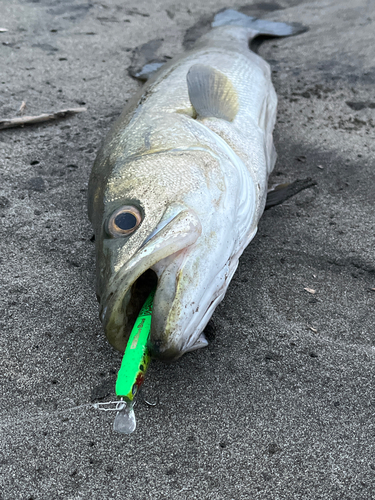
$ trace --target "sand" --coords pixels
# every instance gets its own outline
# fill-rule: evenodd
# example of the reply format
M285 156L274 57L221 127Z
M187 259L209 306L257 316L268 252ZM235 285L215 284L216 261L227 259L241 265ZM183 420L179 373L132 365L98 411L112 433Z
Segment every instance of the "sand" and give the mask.
M64 412L68 408L114 398L114 382L122 357L107 343L99 320L94 286L95 266L93 235L86 213L87 181L99 144L128 98L142 85L128 75L128 68L135 64L136 49L152 39L161 60L181 53L220 8L242 6L229 0L186 1L54 0L0 0L0 40L0 118L12 118L25 100L28 116L85 106L88 111L64 120L0 132L0 263L1 267L0 410L0 500L83 499L163 499L358 500L375 498L374 345L375 260L374 155L375 115L375 8L371 1L287 1L251 4L244 11L269 19L304 23L310 30L296 38L266 40L258 51L271 65L280 104L275 137L278 159L271 185L311 177L317 184L263 214L257 236L245 251L228 293L209 324L210 347L185 356L174 364L153 363L144 386L144 399L159 403L153 408L140 399L136 407L137 429L130 437L112 432L113 416L86 407Z

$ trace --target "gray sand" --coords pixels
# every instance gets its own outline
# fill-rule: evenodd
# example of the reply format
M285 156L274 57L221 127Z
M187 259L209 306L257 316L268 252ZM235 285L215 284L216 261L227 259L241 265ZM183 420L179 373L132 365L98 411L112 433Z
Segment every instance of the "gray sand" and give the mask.
M297 21L310 27L308 32L293 38L265 41L258 52L271 63L280 106L275 137L279 156L271 184L311 177L318 183L264 214L256 238L245 251L234 279L209 328L210 344L206 349L187 355L172 365L153 363L144 387L144 398L160 403L153 408L140 401L136 408L138 427L132 436L112 433L112 416L87 407L62 413L67 408L114 396L114 381L122 356L108 345L99 322L94 289L94 247L86 210L87 183L90 169L102 138L126 101L141 84L128 75L134 49L150 40L164 39L157 52L160 59L180 53L193 35L206 28L210 16L223 7L242 5L228 0L101 1L73 0L1 0L0 28L9 29L0 35L0 118L13 117L24 100L28 115L87 105L87 112L59 122L0 132L1 310L1 415L0 426L1 500L80 499L322 499L353 500L374 498L375 481L374 352L375 263L374 259L375 7L371 0L314 1L284 0L247 7L246 12L279 21Z

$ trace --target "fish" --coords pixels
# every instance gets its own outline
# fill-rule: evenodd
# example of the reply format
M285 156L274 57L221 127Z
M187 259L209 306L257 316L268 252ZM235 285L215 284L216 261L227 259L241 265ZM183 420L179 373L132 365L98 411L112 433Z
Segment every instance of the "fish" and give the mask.
M203 332L215 309L223 299L244 250L254 237L266 203L268 178L277 159L272 136L276 118L277 98L272 82L269 64L249 48L250 43L257 35L288 36L303 32L301 26L256 19L228 8L215 16L211 30L200 38L192 49L173 59L157 70L128 104L107 135L98 153L89 179L88 210L95 236L96 254L96 288L100 309L99 315L109 342L120 351L124 351L136 318L150 291L156 287L148 347L151 356L167 362L208 344Z

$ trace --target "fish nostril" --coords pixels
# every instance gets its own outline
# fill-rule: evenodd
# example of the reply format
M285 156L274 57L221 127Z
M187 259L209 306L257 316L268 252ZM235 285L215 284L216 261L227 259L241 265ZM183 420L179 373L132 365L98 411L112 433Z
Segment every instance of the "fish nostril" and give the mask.
M100 304L100 301L101 299L99 294L96 294L96 297L99 304Z

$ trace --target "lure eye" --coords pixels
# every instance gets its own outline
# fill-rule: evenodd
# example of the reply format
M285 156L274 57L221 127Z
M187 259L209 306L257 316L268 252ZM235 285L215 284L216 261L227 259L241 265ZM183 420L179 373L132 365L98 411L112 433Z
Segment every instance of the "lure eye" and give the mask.
M115 238L123 236L128 235L135 231L142 222L142 217L140 211L136 207L132 206L123 206L114 212L111 216L108 222L108 232L111 236Z

